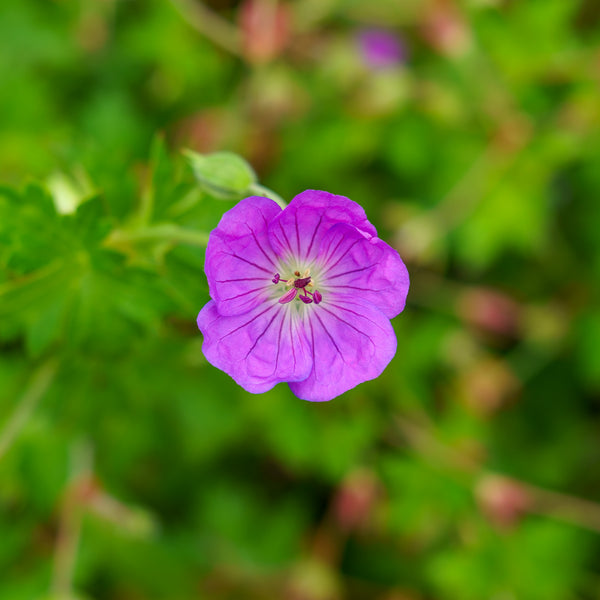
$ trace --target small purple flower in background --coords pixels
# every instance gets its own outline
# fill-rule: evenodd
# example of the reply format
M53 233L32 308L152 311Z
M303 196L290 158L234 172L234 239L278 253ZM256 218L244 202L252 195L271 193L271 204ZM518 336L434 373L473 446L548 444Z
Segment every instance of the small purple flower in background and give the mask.
M216 229L211 232L206 253L205 268L212 300L199 312L198 325L204 336L203 351L208 361L228 374L250 393L263 393L279 382L288 382L293 393L303 400L327 401L365 381L378 377L396 353L396 338L389 319L403 311L409 286L408 272L398 253L377 237L377 232L360 206L347 198L320 191L309 190L299 194L283 211L273 200L255 196L247 198L225 213Z
M358 41L361 54L367 66L376 69L381 69L391 67L404 61L406 53L405 48L398 36L386 30L380 29L364 29L358 35Z

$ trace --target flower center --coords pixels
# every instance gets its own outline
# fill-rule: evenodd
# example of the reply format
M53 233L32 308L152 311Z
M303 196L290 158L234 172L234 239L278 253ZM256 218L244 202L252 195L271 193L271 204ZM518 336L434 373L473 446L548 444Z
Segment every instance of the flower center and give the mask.
M282 282L288 290L280 297L278 302L282 304L288 303L296 298L306 304L314 303L319 304L322 300L322 295L316 288L312 291L306 288L314 287L314 283L310 275L310 270L306 269L302 274L298 271L294 271L294 276L287 279L282 279L279 273L275 273L272 282L276 285Z

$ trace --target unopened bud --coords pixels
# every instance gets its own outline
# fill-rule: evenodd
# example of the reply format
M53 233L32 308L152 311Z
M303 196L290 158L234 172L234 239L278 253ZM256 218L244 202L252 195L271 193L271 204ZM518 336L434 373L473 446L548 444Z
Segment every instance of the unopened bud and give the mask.
M493 475L488 475L481 479L477 485L475 491L477 499L484 514L496 525L502 527L509 527L515 524L531 506L532 500L525 487L516 481L504 477Z
M339 524L345 531L363 527L371 516L372 510L379 494L379 487L375 476L369 471L361 469L353 472L342 482L334 501L334 513Z
M519 325L520 309L518 304L508 296L495 290L482 288L476 288L463 293L459 298L457 310L461 318L475 327L484 331L505 336L515 336Z
M265 63L276 57L286 45L289 37L289 30L290 12L287 6L277 0L246 0L242 5L240 11L240 26L243 38L243 49L245 57L252 63Z
M249 191L250 187L257 183L257 178L252 168L242 157L230 152L221 152L205 155L199 154L190 150L185 150L184 152L200 185L209 193L219 198L228 199L239 198Z
M448 0L437 0L432 3L432 7L426 17L423 27L424 36L435 49L442 54L449 56L460 56L466 53L471 45L471 36L467 24L456 6Z

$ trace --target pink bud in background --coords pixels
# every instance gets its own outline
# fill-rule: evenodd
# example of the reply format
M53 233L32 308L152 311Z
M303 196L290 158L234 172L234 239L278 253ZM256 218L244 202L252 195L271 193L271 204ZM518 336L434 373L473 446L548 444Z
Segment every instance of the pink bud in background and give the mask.
M232 128L231 121L231 115L219 108L207 108L183 119L174 125L173 130L174 143L179 146L189 147L203 154L214 152L223 147L228 131Z
M518 482L511 479L495 475L487 475L480 480L476 487L475 494L482 511L494 525L505 528L515 525L527 510L531 507L532 501L530 496L525 487Z
M424 37L439 53L450 56L459 56L465 54L471 44L471 35L466 22L455 3L450 0L435 0L432 4L425 17L422 27Z
M242 42L243 52L248 61L254 63L265 63L275 58L282 50L288 42L290 26L290 11L286 5L276 0L247 0L241 5L239 17L239 24L242 34Z
M517 302L508 296L496 290L483 288L474 288L465 292L459 297L457 309L461 318L471 325L486 332L511 337L517 334L520 320L520 308Z
M379 495L379 485L373 473L367 470L360 469L351 473L342 483L334 500L334 513L337 521L343 530L349 531L365 526L369 519L374 505Z

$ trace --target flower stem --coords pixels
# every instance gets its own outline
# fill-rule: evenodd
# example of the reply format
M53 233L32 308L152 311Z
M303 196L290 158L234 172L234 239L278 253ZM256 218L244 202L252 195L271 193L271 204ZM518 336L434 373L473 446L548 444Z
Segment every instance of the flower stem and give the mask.
M268 188L257 183L251 185L248 191L271 199L274 201L283 209L287 208L287 203L277 194Z
M600 504L589 500L543 488L496 472L489 471L481 467L477 459L455 449L439 440L431 426L423 415L424 419L421 423L405 417L398 417L395 422L398 431L405 442L418 453L438 464L444 464L457 472L463 473L471 484L481 478L491 476L509 479L521 486L532 500L530 512L549 518L558 520L592 531L600 533Z
M600 505L592 501L566 494L542 488L523 482L519 482L533 499L535 513L545 516L600 533Z
M237 28L220 17L200 2L193 2L189 0L170 0L171 3L184 19L201 34L220 47L237 56L241 55L241 47L240 36Z
M81 534L82 520L84 507L82 501L85 490L92 478L92 472L93 454L90 445L84 441L78 441L71 448L71 471L67 489L63 500L55 548L53 573L51 586L53 595L57 600L74 600L73 581L77 555Z
M209 235L206 233L183 228L170 224L166 224L142 228L130 231L122 230L113 230L104 242L104 246L115 249L120 249L124 246L132 243L155 242L181 243L205 248L208 242Z
M14 411L5 426L0 432L0 460L6 452L7 452L26 424L41 399L46 393L53 381L58 367L58 361L51 359L41 365L38 370L34 373L28 386L18 402Z

